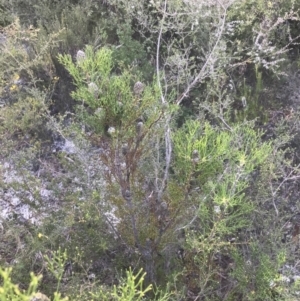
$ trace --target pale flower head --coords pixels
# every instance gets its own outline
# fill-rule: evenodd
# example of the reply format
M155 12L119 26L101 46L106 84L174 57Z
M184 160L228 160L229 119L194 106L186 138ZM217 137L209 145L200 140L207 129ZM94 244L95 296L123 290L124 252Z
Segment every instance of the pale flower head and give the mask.
M83 61L86 57L86 55L84 51L80 50L78 50L76 55L76 59L77 63L79 63Z
M221 209L220 206L216 205L214 207L214 211L216 214L220 214L221 213Z
M103 114L103 109L99 107L99 108L96 109L94 114L97 116L102 116Z
M108 134L112 136L116 133L116 129L113 127L109 127L107 133L108 131Z
M144 125L142 121L140 121L136 123L136 131L138 135L141 135L143 129L143 125Z
M195 164L199 162L200 158L199 156L199 152L196 150L195 149L192 153L192 162L195 163Z
M143 91L145 86L144 85L144 84L139 81L135 83L133 89L134 93L136 96L140 96L141 95Z
M88 84L88 89L91 94L93 94L94 97L97 98L99 94L99 89L97 85L93 82L92 82Z

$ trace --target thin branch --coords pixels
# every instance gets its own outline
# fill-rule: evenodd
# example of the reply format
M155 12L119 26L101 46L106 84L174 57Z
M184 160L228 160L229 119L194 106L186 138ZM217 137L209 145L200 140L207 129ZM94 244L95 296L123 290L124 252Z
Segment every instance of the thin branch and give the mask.
M272 203L277 216L279 215L279 212L277 207L275 203L275 197L277 193L281 188L283 184L287 182L287 181L296 180L300 179L300 177L299 175L293 176L291 176L295 170L295 169L299 168L300 164L296 167L296 168L291 170L289 173L278 186L275 190L274 192L273 188L272 183L270 183L270 187L272 195Z
M222 20L223 19L221 28L214 46L209 55L206 61L198 74L194 79L188 86L185 90L175 102L178 105L180 105L184 98L185 99L186 98L191 90L198 82L202 80L202 78L205 73L207 67L220 41L225 27L226 19L227 8L226 8L223 6L222 6L224 10L223 16Z
M158 200L160 201L161 197L166 185L167 180L169 176L169 170L171 161L172 147L170 133L170 122L171 116L169 115L168 114L166 122L165 137L165 156L166 164L163 177L161 186L158 192ZM162 89L161 85L160 72L159 56L160 52L160 48L164 23L165 18L166 14L167 4L167 0L165 0L164 3L164 10L158 37L157 45L156 58L156 64L157 82L160 92L162 104L166 103Z
M157 42L156 57L156 65L157 83L160 91L161 97L162 104L163 103L165 103L164 94L163 96L161 84L160 75L159 71L160 67L159 61L160 47L162 36L162 34L163 26L166 14L167 0L165 0L164 5L164 10L160 28Z

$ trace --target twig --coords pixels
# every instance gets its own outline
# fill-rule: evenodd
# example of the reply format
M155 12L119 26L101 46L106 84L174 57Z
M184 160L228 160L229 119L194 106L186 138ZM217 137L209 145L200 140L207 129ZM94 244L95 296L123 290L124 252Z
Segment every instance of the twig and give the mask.
M166 164L162 181L161 186L158 192L158 201L160 201L162 195L169 175L169 171L171 160L172 151L172 147L170 133L170 127L169 125L171 116L169 115L168 114L166 122L165 137L165 156ZM159 66L160 68L159 60L160 48L164 21L166 14L167 4L167 0L165 0L164 3L164 8L163 15L159 32L157 44L156 59L156 65L157 81L160 92L162 104L166 103L162 89L160 79Z
M193 87L201 80L210 61L221 39L223 31L224 31L226 19L227 8L225 8L222 4L222 8L224 9L222 25L218 35L218 37L213 48L209 54L207 59L200 71L194 79L188 86L185 90L176 101L175 100L176 105L180 105L184 98L186 98Z

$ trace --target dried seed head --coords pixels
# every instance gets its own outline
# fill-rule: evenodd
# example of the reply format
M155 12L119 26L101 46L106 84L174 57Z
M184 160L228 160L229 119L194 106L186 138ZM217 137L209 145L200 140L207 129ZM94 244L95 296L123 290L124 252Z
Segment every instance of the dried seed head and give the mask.
M109 135L113 136L115 134L116 130L114 127L109 127L108 131L107 131Z
M242 104L244 108L248 105L247 104L246 97L243 96L241 99Z
M142 121L140 121L136 123L136 131L138 135L141 135L143 129L143 125L144 125Z
M94 97L97 98L99 94L99 89L97 85L93 82L92 82L88 84L88 89L91 94L93 94Z
M216 214L220 214L221 213L221 209L220 206L215 205L214 207L214 211Z
M192 153L192 161L194 164L198 163L200 159L199 154L200 153L196 150L195 149Z
M122 153L125 157L127 155L128 151L128 145L126 142L125 144L123 144L121 149L122 151Z
M195 149L192 153L192 157L195 158L199 158L199 152L196 150Z
M120 167L122 171L125 171L126 169L126 163L124 162L120 164Z
M76 55L76 59L77 63L79 63L83 61L86 57L85 52L81 50L78 50Z
M131 192L127 189L124 194L125 199L128 201L132 200L131 199Z
M94 114L98 116L101 116L103 112L103 109L102 108L98 108L96 109Z
M50 299L45 295L39 292L35 293L34 296L29 300L32 301L50 301Z
M96 277L94 273L92 273L88 275L88 280L91 281L95 279Z
M133 90L135 95L138 96L140 96L142 93L144 89L144 84L139 81L135 83L134 86Z
M163 210L167 210L168 208L168 206L166 202L164 201L160 204L161 206L162 211Z

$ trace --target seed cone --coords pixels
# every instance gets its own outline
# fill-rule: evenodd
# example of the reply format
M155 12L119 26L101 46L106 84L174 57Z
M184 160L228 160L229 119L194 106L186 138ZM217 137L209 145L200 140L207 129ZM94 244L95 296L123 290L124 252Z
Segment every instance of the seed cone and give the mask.
M134 93L136 96L140 96L142 93L144 89L144 84L139 81L137 82L136 82L133 89Z

